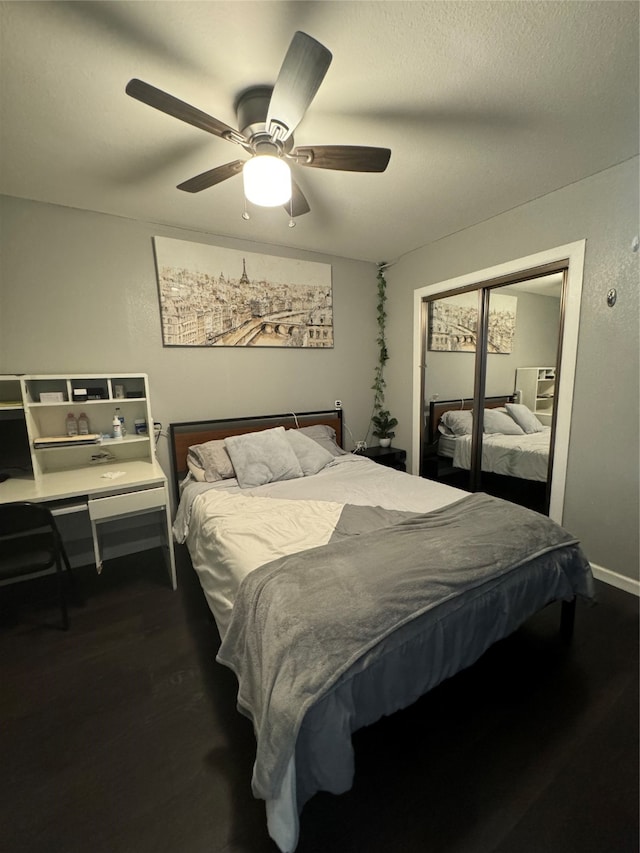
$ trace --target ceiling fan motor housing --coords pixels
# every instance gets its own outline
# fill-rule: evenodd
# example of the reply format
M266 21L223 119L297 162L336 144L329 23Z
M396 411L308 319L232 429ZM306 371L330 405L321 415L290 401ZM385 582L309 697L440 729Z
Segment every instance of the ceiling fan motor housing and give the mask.
M246 90L237 98L236 107L237 122L241 133L246 137L255 153L267 153L279 156L283 153L288 153L293 147L293 136L289 136L284 143L274 138L266 131L266 120L273 87L265 86L258 86Z
M258 86L244 90L237 99L235 107L239 129L248 139L256 132L264 131L269 104L274 87L264 86Z

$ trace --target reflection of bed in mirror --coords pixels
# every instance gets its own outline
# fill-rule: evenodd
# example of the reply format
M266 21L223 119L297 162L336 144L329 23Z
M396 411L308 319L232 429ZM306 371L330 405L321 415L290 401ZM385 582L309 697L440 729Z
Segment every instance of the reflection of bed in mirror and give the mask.
M544 509L548 475L551 428L540 423L525 405L517 404L512 395L485 398L484 428L482 446L482 490L537 509ZM434 400L430 403L426 450L423 456L423 476L464 487L467 482L472 459L472 417L473 399Z

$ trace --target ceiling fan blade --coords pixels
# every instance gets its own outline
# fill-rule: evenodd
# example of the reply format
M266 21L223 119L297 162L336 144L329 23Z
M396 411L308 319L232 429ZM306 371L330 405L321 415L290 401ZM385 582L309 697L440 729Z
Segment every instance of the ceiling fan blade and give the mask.
M294 218L310 212L310 207L305 196L297 183L292 178L292 196L290 201L283 205L284 208L289 215Z
M247 140L240 132L209 115L163 91L141 80L135 78L130 80L126 87L126 93L137 100L189 124L219 137L238 144L246 144Z
M195 193L211 187L241 172L245 161L237 160L207 171L185 181L177 186L178 189L191 193Z
M390 149L362 146L299 146L292 150L289 156L297 161L298 165L327 169L362 172L383 172L387 167L391 153Z
M266 123L267 130L273 137L282 141L286 140L296 128L313 99L326 74L332 59L332 54L327 48L305 33L296 31L286 54L272 93Z

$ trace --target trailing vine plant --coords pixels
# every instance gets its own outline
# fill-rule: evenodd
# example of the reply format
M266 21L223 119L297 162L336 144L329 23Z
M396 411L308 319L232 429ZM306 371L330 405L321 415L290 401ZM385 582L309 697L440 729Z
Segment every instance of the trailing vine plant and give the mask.
M384 369L389 357L386 341L386 289L387 285L385 275L386 263L379 263L377 275L377 319L378 333L377 337L378 351L378 357L374 375L374 382L371 387L374 393L373 409L367 439L373 425L373 435L382 438L392 438L395 434L392 429L397 425L397 420L391 417L389 412L384 407L386 382L384 375Z
M384 407L385 390L386 384L384 376L384 369L389 356L386 341L386 285L386 279L384 274L386 263L379 263L377 277L377 316L378 334L377 338L378 350L378 359L375 370L372 388L374 392L373 415L377 414Z

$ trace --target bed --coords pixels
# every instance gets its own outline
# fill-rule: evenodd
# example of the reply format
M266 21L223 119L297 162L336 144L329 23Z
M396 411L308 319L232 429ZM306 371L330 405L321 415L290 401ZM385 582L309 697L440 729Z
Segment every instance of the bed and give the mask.
M485 398L484 431L482 445L481 466L483 472L545 484L548 480L551 427L542 425L526 406L516 403L511 395ZM430 402L427 446L441 458L447 459L455 469L470 470L472 457L471 412L474 400L453 399Z
M352 732L410 704L437 684L476 661L491 644L513 632L534 613L553 602L562 601L562 631L571 634L576 596L592 597L591 567L574 537L544 516L484 494L473 494L394 470L341 450L341 412L313 413L229 421L171 424L170 433L174 470L181 497L174 525L175 539L186 544L222 639L216 660L234 671L238 679L238 709L253 722L257 745L251 790L266 802L268 832L283 853L297 846L300 811L317 790L341 794L351 787L354 771Z

